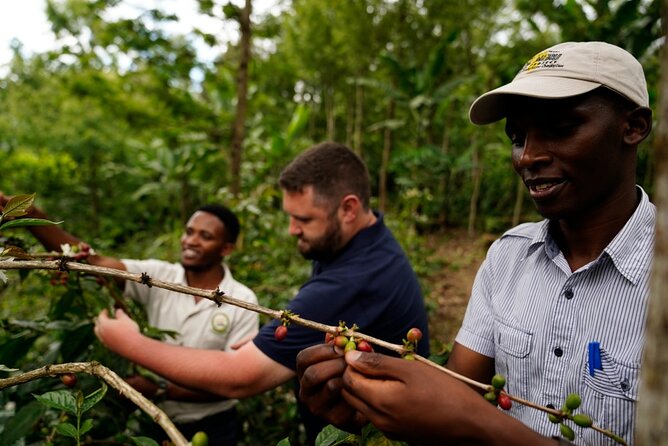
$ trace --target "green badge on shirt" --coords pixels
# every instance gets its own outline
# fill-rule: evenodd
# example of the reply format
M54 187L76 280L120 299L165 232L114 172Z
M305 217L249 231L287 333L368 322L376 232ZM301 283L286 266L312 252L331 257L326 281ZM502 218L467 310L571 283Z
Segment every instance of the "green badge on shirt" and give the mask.
M226 314L221 312L222 313L216 313L212 316L211 321L211 325L214 332L222 334L228 330L229 324L229 319Z

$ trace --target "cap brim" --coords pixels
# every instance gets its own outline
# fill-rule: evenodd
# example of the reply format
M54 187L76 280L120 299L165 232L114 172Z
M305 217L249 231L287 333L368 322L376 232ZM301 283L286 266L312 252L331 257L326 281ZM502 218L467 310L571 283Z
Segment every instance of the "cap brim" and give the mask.
M510 83L482 95L475 100L469 109L469 118L474 124L481 125L492 123L502 119L507 116L508 99L513 96L523 96L550 99L564 98L583 94L600 87L600 83L568 78L533 75L529 77L516 79Z

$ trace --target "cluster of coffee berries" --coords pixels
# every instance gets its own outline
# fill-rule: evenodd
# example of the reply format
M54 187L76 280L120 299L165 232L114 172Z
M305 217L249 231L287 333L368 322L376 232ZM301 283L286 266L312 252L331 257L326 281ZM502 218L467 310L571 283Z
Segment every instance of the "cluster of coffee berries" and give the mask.
M423 335L419 328L414 327L408 330L406 337L403 341L404 351L402 358L408 360L415 360L415 357L413 353L417 350L417 346L418 342L422 339Z
M336 335L331 333L326 333L325 338L325 343L344 349L344 351L357 350L364 352L374 352L372 345L367 341L363 339L356 338L353 336L348 337L340 334Z
M286 338L288 331L287 327L291 321L292 317L298 316L297 315L288 310L282 310L280 319L281 321L281 325L277 326L274 333L274 338L278 341L282 341Z
M574 393L568 395L561 409L562 415L556 415L548 412L548 417L551 422L556 424L560 424L560 431L562 436L570 441L574 440L575 436L573 429L564 422L567 419L572 421L577 425L581 427L591 427L593 423L591 417L583 413L573 414L573 411L579 408L581 404L581 399L579 395Z
M64 271L56 271L51 274L51 277L49 283L53 286L61 285L65 286L67 284L68 280L68 273Z
M59 375L59 377L62 383L69 388L73 388L77 383L77 378L75 374L71 373L64 373L66 374Z
M501 408L505 410L510 410L512 406L512 401L508 394L502 390L506 383L505 377L499 374L493 376L491 384L493 389L484 394L484 398L491 403L497 405Z

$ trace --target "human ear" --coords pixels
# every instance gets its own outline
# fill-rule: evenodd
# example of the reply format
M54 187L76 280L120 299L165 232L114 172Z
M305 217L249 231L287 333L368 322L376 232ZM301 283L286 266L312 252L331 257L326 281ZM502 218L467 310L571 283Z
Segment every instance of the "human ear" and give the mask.
M221 250L221 254L224 258L225 257L229 256L233 251L235 247L234 243L225 242L222 247Z
M359 199L356 195L352 194L347 194L341 201L340 210L342 214L342 218L344 222L351 222L355 220L359 211L361 204Z
M639 107L627 113L627 117L626 126L623 137L626 144L636 146L642 142L649 134L652 128L652 113L650 109L645 107Z

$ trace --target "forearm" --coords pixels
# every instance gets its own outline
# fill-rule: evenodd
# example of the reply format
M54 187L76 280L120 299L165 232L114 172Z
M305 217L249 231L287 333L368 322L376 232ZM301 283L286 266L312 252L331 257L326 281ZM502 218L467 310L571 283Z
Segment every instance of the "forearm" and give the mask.
M212 393L204 391L191 389L181 386L172 382L168 382L165 391L165 398L169 400L189 402L209 402L220 401L229 398Z
M173 345L143 336L138 332L124 332L123 334L107 338L105 344L108 348L135 363L153 371L169 381L186 388L205 392L222 397L237 398L252 396L275 387L293 377L293 371L273 361L258 350L252 342L245 345L240 350L227 352L223 351L199 349ZM105 342L105 336L98 331L98 337Z

